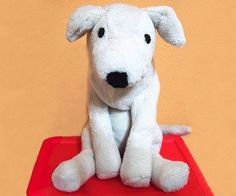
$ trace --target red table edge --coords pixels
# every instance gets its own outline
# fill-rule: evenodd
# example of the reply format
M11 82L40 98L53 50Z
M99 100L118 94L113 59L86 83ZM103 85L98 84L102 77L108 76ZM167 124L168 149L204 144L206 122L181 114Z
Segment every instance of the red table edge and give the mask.
M201 171L193 157L186 145L182 138L179 136L174 136L175 138L175 142L179 144L177 146L184 155L185 159L186 159L189 166L189 167L194 169L194 174L196 178L198 183L202 189L205 195L214 195L208 184L205 179Z
M42 168L46 166L42 163L44 163L50 153L50 150L48 150L45 152L44 148L50 149L50 148L52 144L56 141L56 143L60 143L61 141L62 140L70 138L80 138L80 136L56 136L54 137L50 137L44 140L39 151L35 164L33 168L28 187L26 192L28 196L32 195L36 196L35 192L37 192L39 196L40 194L38 191L40 187L38 182L41 177L40 169L38 168ZM192 156L185 143L181 137L179 136L171 135L171 136L176 143L180 151L184 156L190 168L194 169L194 174L196 178L198 183L205 195L209 196L210 195L214 195L212 191L208 185L201 171L196 162ZM33 180L36 179L38 180Z

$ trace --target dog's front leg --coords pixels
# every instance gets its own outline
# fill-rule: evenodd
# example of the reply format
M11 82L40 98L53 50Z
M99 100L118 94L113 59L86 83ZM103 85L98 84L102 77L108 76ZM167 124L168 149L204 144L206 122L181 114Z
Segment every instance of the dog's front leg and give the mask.
M118 175L120 167L121 160L118 148L115 142L114 135L113 137L112 127L109 115L108 106L97 96L95 92L91 92L89 102L89 123L91 128L92 136L92 141L95 158L96 170L97 177L101 179L106 179L114 177Z
M151 149L153 137L153 130L155 126L156 122L156 96L151 94L146 94L148 95L143 95L137 98L134 101L132 105L131 111L132 125L129 137L127 143L121 168L121 178L124 184L135 187L144 187L149 185L150 180L151 176L152 164L152 153Z

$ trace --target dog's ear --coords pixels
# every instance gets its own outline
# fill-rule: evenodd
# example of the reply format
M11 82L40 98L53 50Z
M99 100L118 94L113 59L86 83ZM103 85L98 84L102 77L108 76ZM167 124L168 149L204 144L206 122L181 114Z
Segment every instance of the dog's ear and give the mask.
M152 7L144 8L144 9L148 14L151 19L152 19L153 23L159 34L165 41L177 47L180 47L184 45L186 41L185 38L184 32L181 24L173 9L171 7L165 6L160 6L156 7Z
M93 6L89 5L91 6L84 6L77 9L70 17L68 22L66 34L66 38L71 42L72 42L80 38L81 37L95 26L97 22L104 12L103 8L98 6Z

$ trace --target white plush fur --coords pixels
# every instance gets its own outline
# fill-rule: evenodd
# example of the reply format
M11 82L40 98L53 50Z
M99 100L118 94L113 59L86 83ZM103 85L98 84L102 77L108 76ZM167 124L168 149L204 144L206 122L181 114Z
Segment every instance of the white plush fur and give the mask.
M144 187L148 186L150 182L155 186L165 191L175 191L183 187L187 182L189 170L187 164L181 162L166 160L159 155L163 133L172 133L182 135L189 133L189 127L164 125L160 127L156 121L156 108L160 89L159 80L152 63L155 44L155 29L162 38L171 44L178 47L185 43L185 36L181 25L173 9L166 6L154 7L141 9L136 7L124 4L113 4L104 7L90 6L85 6L78 9L71 17L68 24L67 35L68 41L74 41L86 33L88 33L89 54L91 58L89 78L89 121L82 134L82 152L71 159L60 164L53 173L52 180L55 187L60 190L70 192L78 190L89 178L95 174L101 179L105 179L116 177L119 173L124 184L135 187ZM106 78L109 73L114 71L127 73L128 79L128 86L125 88L114 88L106 82ZM105 29L104 37L98 38L98 32L101 27ZM151 42L147 44L144 37L145 34L149 34L151 38Z

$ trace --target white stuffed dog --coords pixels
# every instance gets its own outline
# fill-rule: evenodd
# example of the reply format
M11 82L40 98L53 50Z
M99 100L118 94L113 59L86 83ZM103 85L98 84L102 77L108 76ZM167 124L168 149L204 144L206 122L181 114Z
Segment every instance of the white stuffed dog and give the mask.
M85 6L76 10L69 19L66 37L71 43L88 32L88 41L90 58L89 91L89 121L82 134L82 151L71 159L63 162L55 169L52 175L52 182L57 189L68 192L75 191L91 177L96 174L99 179L106 179L120 176L124 184L134 187L147 187L150 182L156 187L167 192L179 190L187 183L189 172L188 165L182 162L166 160L159 154L164 132L181 135L189 133L189 127L183 126L159 126L156 121L156 107L160 88L159 81L152 62L156 36L155 29L166 42L178 47L182 46L185 42L185 37L181 24L172 8L165 6L141 8L124 4L112 4L104 7L94 6Z

